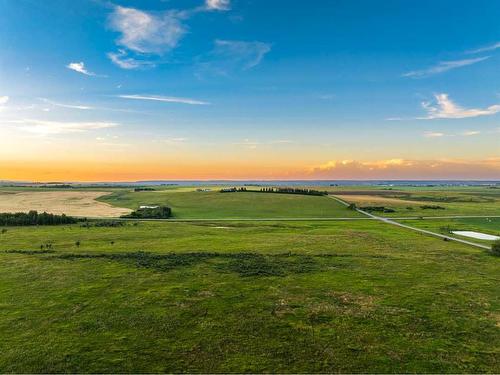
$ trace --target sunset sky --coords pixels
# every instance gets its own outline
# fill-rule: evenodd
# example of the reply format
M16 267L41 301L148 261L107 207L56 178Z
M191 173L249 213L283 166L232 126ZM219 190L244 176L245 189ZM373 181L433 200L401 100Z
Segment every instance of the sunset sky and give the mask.
M322 0L314 1L256 0L44 0L0 0L0 180L63 181L121 181L164 179L500 179L500 2L491 0L461 1Z

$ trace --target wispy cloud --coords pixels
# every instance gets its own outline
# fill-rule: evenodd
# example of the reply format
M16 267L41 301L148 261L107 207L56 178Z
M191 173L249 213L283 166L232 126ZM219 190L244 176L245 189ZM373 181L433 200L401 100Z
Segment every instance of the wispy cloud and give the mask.
M113 122L68 122L52 121L33 119L23 119L7 121L12 124L16 124L20 125L17 129L40 135L49 135L71 133L78 133L95 130L110 128L118 126L118 124Z
M291 144L295 142L294 141L286 139L271 140L269 141L263 142L259 141L255 141L248 139L247 139L242 140L244 141L232 143L235 145L242 146L248 149L256 149L260 146L281 145Z
M424 137L429 138L436 138L445 136L445 134L441 132L437 132L429 131L424 133Z
M423 136L427 138L431 138L450 137L462 136L465 137L472 136L481 134L481 132L479 131L466 131L456 134L447 134L442 132L432 131L428 131L423 133Z
M425 120L440 119L455 119L470 118L474 117L492 115L500 112L500 105L493 105L483 109L473 109L475 108L468 109L461 107L453 102L446 93L435 94L435 103L423 102L422 106L427 112L427 116L423 117L418 117L417 119Z
M215 43L214 54L224 59L231 60L235 63L239 63L243 69L249 69L259 65L265 55L271 51L271 45L267 43L256 41L246 42L248 41L222 40L216 40Z
M89 76L96 76L96 74L87 70L85 66L84 62L72 62L65 66L69 69L82 74Z
M218 76L225 76L234 73L254 68L261 63L266 54L271 51L271 44L257 41L215 40L213 49L207 54L201 57L197 65L197 71L196 75L201 78L206 74Z
M411 71L403 74L402 77L419 78L423 78L437 74L446 72L450 70L475 64L485 60L489 58L489 56L484 56L486 57L481 57L469 59L456 60L452 61L444 61L440 62L436 65L428 68L427 69Z
M163 138L157 141L156 139L155 142L159 142L169 144L171 145L176 144L182 144L187 142L188 140L188 138L184 137L166 137L168 138Z
M210 10L229 10L230 8L230 0L206 0L205 3L207 9Z
M7 103L9 100L9 96L0 96L0 106L7 104Z
M482 132L478 131L466 131L461 133L462 136L471 136L478 135Z
M40 98L38 99L44 102L53 106L64 108L73 109L86 110L90 110L95 109L94 107L82 105L77 105L67 104L55 102L45 98Z
M141 54L152 54L161 55L175 48L186 32L186 28L183 24L178 12L174 11L158 12L149 12L137 9L120 6L115 6L109 17L109 27L113 30L121 34L116 43L130 51ZM108 56L114 63L123 68L128 69L134 69L145 65L131 57L126 57L126 52L122 50L117 53L109 53Z
M166 96L148 95L120 95L117 97L125 99L142 100L157 101L171 103L176 103L194 105L207 105L211 104L211 103L194 99L177 97Z
M481 53L486 52L493 51L500 48L500 42L498 42L493 44L473 50L467 51L467 53L472 54Z
M125 50L121 49L116 52L109 52L107 55L110 60L116 65L123 69L132 70L132 69L151 68L156 66L155 62L148 60L139 59L129 56Z

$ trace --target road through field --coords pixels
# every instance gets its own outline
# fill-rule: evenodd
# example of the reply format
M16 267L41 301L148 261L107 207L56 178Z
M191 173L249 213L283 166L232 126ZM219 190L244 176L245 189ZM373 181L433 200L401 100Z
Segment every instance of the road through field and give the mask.
M377 216L363 210L356 208L356 211L369 217L373 219L381 221L385 223L408 229L418 232L426 234L446 240L454 241L480 248L488 250L492 249L488 246L457 238L444 235L426 230L414 227L397 222L392 219ZM329 194L329 197L339 202L348 207L350 204L335 196Z

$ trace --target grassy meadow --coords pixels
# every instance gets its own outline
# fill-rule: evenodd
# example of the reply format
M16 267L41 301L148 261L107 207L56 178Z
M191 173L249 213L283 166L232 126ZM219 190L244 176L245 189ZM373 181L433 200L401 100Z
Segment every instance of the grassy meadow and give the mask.
M491 218L471 218L449 219L416 220L405 220L400 222L405 224L439 233L473 241L473 242L482 243L487 245L491 245L493 241L473 239L452 234L451 231L472 231L499 236L500 236L500 217L493 217Z
M57 227L9 227L0 237L0 369L4 372L304 372L499 372L499 296L500 259L480 250L456 243L446 242L374 221L338 222L264 222L198 223L130 222L121 227L83 227L77 224Z
M72 194L100 191L97 204L122 209L155 204L171 206L176 219L207 219L199 222L127 221L115 226L99 226L107 221L95 220L65 226L0 227L0 371L6 373L142 373L181 372L218 373L222 372L343 373L373 372L378 373L499 373L500 321L500 258L478 248L442 240L374 220L332 221L320 219L365 217L329 197L248 192L240 193L199 192L193 187L166 187L136 193L130 188L71 189ZM374 197L397 210L396 216L410 216L406 204L422 205L422 200L447 207L438 214L499 213L497 190L456 188L444 191L434 188L388 190L362 187L350 190L331 187L332 192L343 197ZM500 218L458 219L407 220L403 223L445 234L450 230L474 230L498 235ZM14 194L59 193L59 188L1 189L0 199L8 199ZM237 219L263 219L267 221L241 221ZM279 218L303 221L272 221ZM68 204L60 200L58 209Z
M250 192L222 193L217 190L207 192L203 192L170 189L166 190L136 192L129 190L120 190L99 198L99 201L108 203L114 206L136 209L141 205L167 205L173 209L173 218L180 219L191 219L195 218L212 219L229 218L233 219L254 218L322 218L347 217L361 217L363 216L330 198L323 196L315 196Z
M376 212L379 216L396 217L445 216L476 215L500 215L500 189L487 187L401 187L389 188L346 187L342 188L332 188L330 192L350 203L356 203L358 207L371 206L383 206L396 212L386 213ZM429 206L438 206L442 209L430 209Z

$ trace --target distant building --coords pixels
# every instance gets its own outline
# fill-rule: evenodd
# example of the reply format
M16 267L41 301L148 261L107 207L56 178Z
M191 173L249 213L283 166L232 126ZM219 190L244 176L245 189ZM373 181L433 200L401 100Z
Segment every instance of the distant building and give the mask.
M195 190L198 192L208 192L212 190L208 188L207 188L199 188Z
M143 209L155 209L160 207L158 206L154 206L142 205L138 208Z

